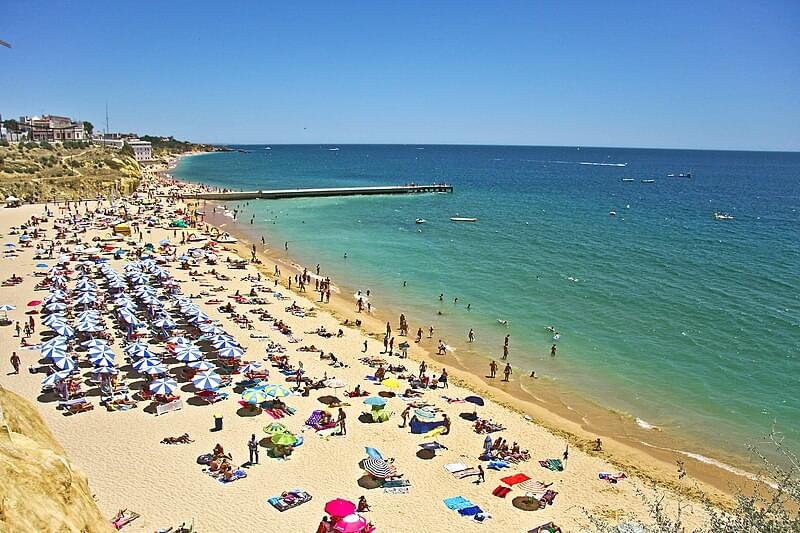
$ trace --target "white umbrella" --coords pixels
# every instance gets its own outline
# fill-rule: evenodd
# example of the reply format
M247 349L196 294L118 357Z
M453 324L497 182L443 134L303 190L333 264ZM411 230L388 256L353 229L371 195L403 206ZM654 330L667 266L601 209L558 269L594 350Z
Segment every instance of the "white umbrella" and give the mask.
M220 387L221 382L221 378L218 374L211 372L204 373L201 373L196 375L192 382L196 388L203 390L214 390Z
M173 379L165 378L155 380L151 383L149 387L150 391L155 394L162 395L167 395L171 394L176 390L177 386L177 382Z
M203 360L198 361L190 362L186 366L202 371L207 371L212 370L216 368L215 364L211 362Z

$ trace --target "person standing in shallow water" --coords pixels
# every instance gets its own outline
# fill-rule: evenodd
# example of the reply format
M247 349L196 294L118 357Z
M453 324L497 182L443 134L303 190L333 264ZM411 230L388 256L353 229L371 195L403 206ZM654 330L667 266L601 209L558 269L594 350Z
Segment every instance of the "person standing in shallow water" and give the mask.
M550 355L553 357L557 356L556 355L557 348L556 344L554 344L551 346Z
M475 335L474 331L471 327L468 334L468 342L472 343L473 341L474 343Z
M490 364L490 378L495 378L498 366L496 362L493 359Z
M506 365L504 369L504 381L508 382L509 378L512 373L512 368L510 364L511 363L506 363Z
M508 333L505 337L504 341L503 350L503 355L502 359L505 360L507 359L509 351L509 335Z

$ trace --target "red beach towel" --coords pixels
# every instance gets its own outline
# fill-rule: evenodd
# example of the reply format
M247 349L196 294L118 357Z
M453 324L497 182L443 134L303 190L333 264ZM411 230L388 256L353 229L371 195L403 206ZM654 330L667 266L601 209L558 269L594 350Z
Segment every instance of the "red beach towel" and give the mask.
M493 490L493 495L494 495L500 498L505 498L508 493L513 489L507 487L499 486Z
M523 482L532 478L522 473L513 475L501 479L501 481L507 485L512 486L515 484Z

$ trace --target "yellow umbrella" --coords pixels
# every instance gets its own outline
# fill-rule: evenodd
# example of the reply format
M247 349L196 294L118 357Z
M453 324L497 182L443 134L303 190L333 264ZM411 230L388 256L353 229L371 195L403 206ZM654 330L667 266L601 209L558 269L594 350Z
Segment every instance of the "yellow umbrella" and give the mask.
M386 387L392 389L399 389L401 385L400 381L398 379L394 378L389 378L382 381L381 384Z

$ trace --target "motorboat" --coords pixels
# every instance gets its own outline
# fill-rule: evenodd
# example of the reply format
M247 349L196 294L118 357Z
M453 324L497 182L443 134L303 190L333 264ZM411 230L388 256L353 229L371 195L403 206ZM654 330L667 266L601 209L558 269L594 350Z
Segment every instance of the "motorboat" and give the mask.
M423 218L416 218L415 221L416 224L422 224L426 223L426 220Z
M714 218L715 220L719 220L726 221L733 220L736 218L732 215L728 214L719 212L715 212L714 214Z
M454 222L475 222L479 219L471 217L470 217L451 217L450 220Z
M646 180L641 180L641 184L642 183L650 184L655 183L655 180L653 179L650 179Z
M621 181L624 182L633 182L635 181L634 178L622 178Z
M617 215L616 211L610 211L609 214L611 216L615 216Z
M692 174L689 172L685 173L679 173L677 174L673 173L667 174L667 177L672 177L687 178L691 178Z

